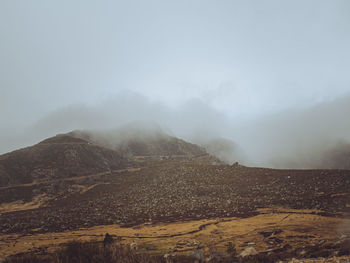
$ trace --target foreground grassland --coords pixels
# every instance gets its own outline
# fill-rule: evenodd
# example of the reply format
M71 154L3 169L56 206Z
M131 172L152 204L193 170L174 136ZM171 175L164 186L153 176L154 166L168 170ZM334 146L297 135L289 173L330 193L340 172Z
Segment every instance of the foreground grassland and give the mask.
M350 236L349 219L320 216L315 214L315 211L299 210L263 209L259 215L248 218L232 218L201 220L173 223L144 224L132 227L123 227L115 224L62 232L24 235L20 234L0 235L0 245L1 257L27 252L46 250L52 252L64 244L74 240L81 241L92 241L103 240L104 234L108 233L122 244L129 246L133 243L137 243L138 251L157 255L170 254L179 254L188 255L194 250L201 248L208 255L213 251L225 253L229 242L234 243L239 255L246 247L254 247L258 252L269 253L285 251L286 252L297 251L301 256L306 253L309 247L316 246L321 249L342 242Z

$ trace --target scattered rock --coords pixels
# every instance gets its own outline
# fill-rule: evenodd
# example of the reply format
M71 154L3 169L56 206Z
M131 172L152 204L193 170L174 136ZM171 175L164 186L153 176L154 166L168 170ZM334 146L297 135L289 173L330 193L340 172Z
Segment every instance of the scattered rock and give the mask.
M241 257L244 257L253 255L257 255L258 253L255 249L254 247L248 247L244 249L240 254Z
M342 234L339 238L339 239L343 239L347 238L347 235L346 234Z
M130 249L135 251L138 250L138 246L136 242L132 242L130 245Z

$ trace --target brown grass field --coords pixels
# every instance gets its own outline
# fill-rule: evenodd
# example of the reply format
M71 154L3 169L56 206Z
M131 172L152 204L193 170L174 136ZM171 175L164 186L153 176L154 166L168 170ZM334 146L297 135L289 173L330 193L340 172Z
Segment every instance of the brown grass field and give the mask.
M132 227L123 227L114 224L81 229L73 231L27 235L17 234L0 235L0 257L5 257L16 254L34 251L44 248L49 251L53 251L63 244L73 240L86 241L102 240L106 232L115 237L119 237L121 243L127 245L133 242L138 244L139 250L154 254L179 253L187 254L197 247L203 247L207 253L211 250L224 252L228 242L234 242L239 253L252 242L257 252L264 252L282 248L287 245L295 249L302 248L311 245L320 245L333 244L340 241L342 235L350 236L350 220L316 215L307 210L287 210L274 208L276 209L263 209L259 215L247 218L232 218L201 220L173 223L144 224ZM273 234L267 236L269 232Z

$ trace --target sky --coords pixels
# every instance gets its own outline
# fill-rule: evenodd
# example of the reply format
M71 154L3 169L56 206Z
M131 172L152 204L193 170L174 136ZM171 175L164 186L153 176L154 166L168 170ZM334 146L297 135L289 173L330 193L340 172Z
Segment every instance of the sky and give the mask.
M225 0L211 1L204 0L94 1L0 0L0 154L35 142L39 139L72 129L111 127L134 120L152 121L163 125L176 134L189 138L199 132L224 136L243 144L253 152L262 152L253 149L252 142L258 138L256 134L249 138L243 135L250 134L259 122L281 119L280 114L287 117L302 111L309 111L348 96L350 89L350 2L346 0L244 1ZM343 133L338 130L337 139Z

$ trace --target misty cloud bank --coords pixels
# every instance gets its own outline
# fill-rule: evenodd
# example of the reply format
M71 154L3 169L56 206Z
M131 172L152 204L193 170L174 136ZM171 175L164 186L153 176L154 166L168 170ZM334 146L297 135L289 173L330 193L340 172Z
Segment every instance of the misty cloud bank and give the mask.
M296 110L286 111L252 120L236 120L220 113L198 99L189 101L178 108L171 108L159 102L155 102L139 94L128 92L124 92L100 104L92 105L74 105L53 112L35 123L16 132L3 133L1 137L0 148L1 153L32 144L58 133L63 133L75 130L92 130L102 133L106 130L118 129L132 123L138 123L140 129L150 133L158 130L159 134L166 133L206 147L208 152L215 154L228 163L237 161L247 165L284 168L350 168L350 123L347 118L350 113L350 95L344 96L332 101L321 103L312 107ZM129 136L126 129L124 135Z
M245 1L189 1L185 0L169 1L99 1L62 1L42 1L1 1L0 6L0 141L0 154L30 145L57 134L78 130L114 130L131 123L141 123L157 127L166 133L207 147L208 151L214 153L227 162L238 161L245 164L258 166L308 168L319 167L345 167L349 150L349 124L346 118L349 113L350 95L343 95L349 92L350 76L350 2L345 0Z

